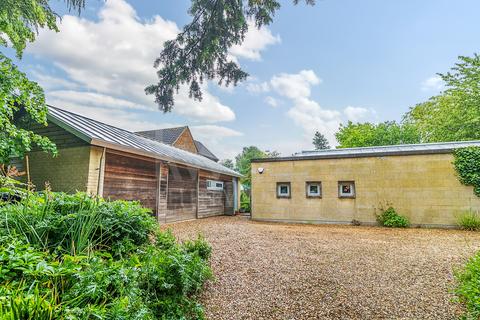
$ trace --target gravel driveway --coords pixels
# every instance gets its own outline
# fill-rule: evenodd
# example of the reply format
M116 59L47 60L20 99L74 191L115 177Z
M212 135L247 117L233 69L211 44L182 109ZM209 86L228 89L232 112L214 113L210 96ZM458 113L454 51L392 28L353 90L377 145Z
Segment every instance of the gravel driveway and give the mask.
M201 298L205 306L208 319L426 319L453 319L461 312L461 308L450 300L454 297L450 294L453 283L452 268L459 266L480 247L480 234L455 230L413 229L389 229L383 228L328 225L293 225L253 222L244 217L216 217L168 225L179 239L193 238L201 232L213 246L212 266L216 279L208 283Z

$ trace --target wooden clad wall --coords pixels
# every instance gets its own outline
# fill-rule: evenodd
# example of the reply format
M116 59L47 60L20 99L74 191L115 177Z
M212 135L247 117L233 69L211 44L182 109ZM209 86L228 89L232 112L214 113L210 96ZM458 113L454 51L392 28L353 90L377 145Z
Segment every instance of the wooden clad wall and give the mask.
M213 173L204 171L200 171L199 178L199 186L198 195L199 199L198 218L218 215L222 215L231 211L233 212L233 187L232 178L228 176ZM222 191L208 190L206 182L208 180L218 180L224 182L224 190Z
M114 200L118 199L129 200L136 200L140 201L142 205L151 209L156 213L157 201L157 174L156 163L153 159L132 157L127 156L107 151L105 161L105 167L103 197Z
M167 203L166 222L170 222L183 220L194 219L197 217L197 177L198 173L196 169L170 165L168 175L168 186Z

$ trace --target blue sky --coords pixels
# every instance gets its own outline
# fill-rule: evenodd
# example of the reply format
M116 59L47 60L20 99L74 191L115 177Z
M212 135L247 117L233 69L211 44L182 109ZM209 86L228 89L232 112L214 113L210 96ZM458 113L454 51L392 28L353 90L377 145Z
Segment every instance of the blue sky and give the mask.
M114 0L100 1L87 0L87 7L80 17L64 11L61 1L56 5L63 16L59 33L41 31L37 41L28 47L22 61L16 60L22 69L46 89L47 102L133 131L188 124L197 138L201 140L221 158L232 157L246 145L256 145L263 149L278 150L284 155L310 148L313 132L318 129L335 145L334 134L341 122L399 120L406 110L442 90L442 84L435 73L446 72L456 61L458 55L471 55L478 51L480 2L472 0L399 0L395 1L373 0L322 0L313 7L302 5L295 6L285 0L272 25L261 30L252 29L241 47L232 49L231 54L252 77L236 88L220 88L212 82L205 87L205 99L201 104L189 99L183 89L178 96L173 114L164 114L156 110L152 96L145 96L142 89L156 79L152 64L164 41L173 37L190 19L186 12L189 4L187 0L137 1Z

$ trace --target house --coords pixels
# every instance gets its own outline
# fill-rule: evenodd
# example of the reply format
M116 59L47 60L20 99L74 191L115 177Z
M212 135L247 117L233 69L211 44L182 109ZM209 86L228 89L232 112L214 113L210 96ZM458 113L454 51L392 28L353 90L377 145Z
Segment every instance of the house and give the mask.
M182 127L178 127L136 132L138 134L147 138L161 142L190 152L199 154L212 160L218 162L219 160L204 144L199 141L194 139L188 126L184 126Z
M54 107L49 106L48 115L48 127L37 125L30 129L37 133L50 138L57 146L59 153L54 159L50 154L38 151L29 153L29 171L32 182L41 188L47 181L52 190L69 192L82 191L112 199L137 200L154 212L159 222L168 222L205 217L215 215L232 214L238 208L238 182L239 174L200 154L195 144L187 141L193 139L187 127L170 131L180 132L173 143L163 143L154 138L150 139L128 131ZM175 143L184 143L184 148L175 147ZM179 136L184 142L179 142Z
M376 224L376 216L382 208L391 205L401 214L407 216L413 225L434 226L455 226L459 214L469 211L480 212L480 198L473 193L473 188L460 183L452 164L453 158L452 152L456 149L471 146L480 146L480 141L472 141L359 148L329 150L305 152L289 157L262 159L254 160L252 164L252 219L257 220L309 223L350 223L355 220L365 224Z

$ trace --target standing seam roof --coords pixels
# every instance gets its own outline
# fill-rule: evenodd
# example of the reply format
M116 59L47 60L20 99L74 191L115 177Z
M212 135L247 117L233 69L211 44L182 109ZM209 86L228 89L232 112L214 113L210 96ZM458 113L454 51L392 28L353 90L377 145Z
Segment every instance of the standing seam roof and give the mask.
M105 142L111 149L126 147L133 153L148 153L152 157L188 165L202 169L228 175L240 177L239 173L225 167L220 164L200 155L194 154L184 150L176 148L160 142L149 139L123 129L99 122L68 111L51 106L48 106L49 111L48 118L53 122L76 135L83 140L93 145L105 146Z

